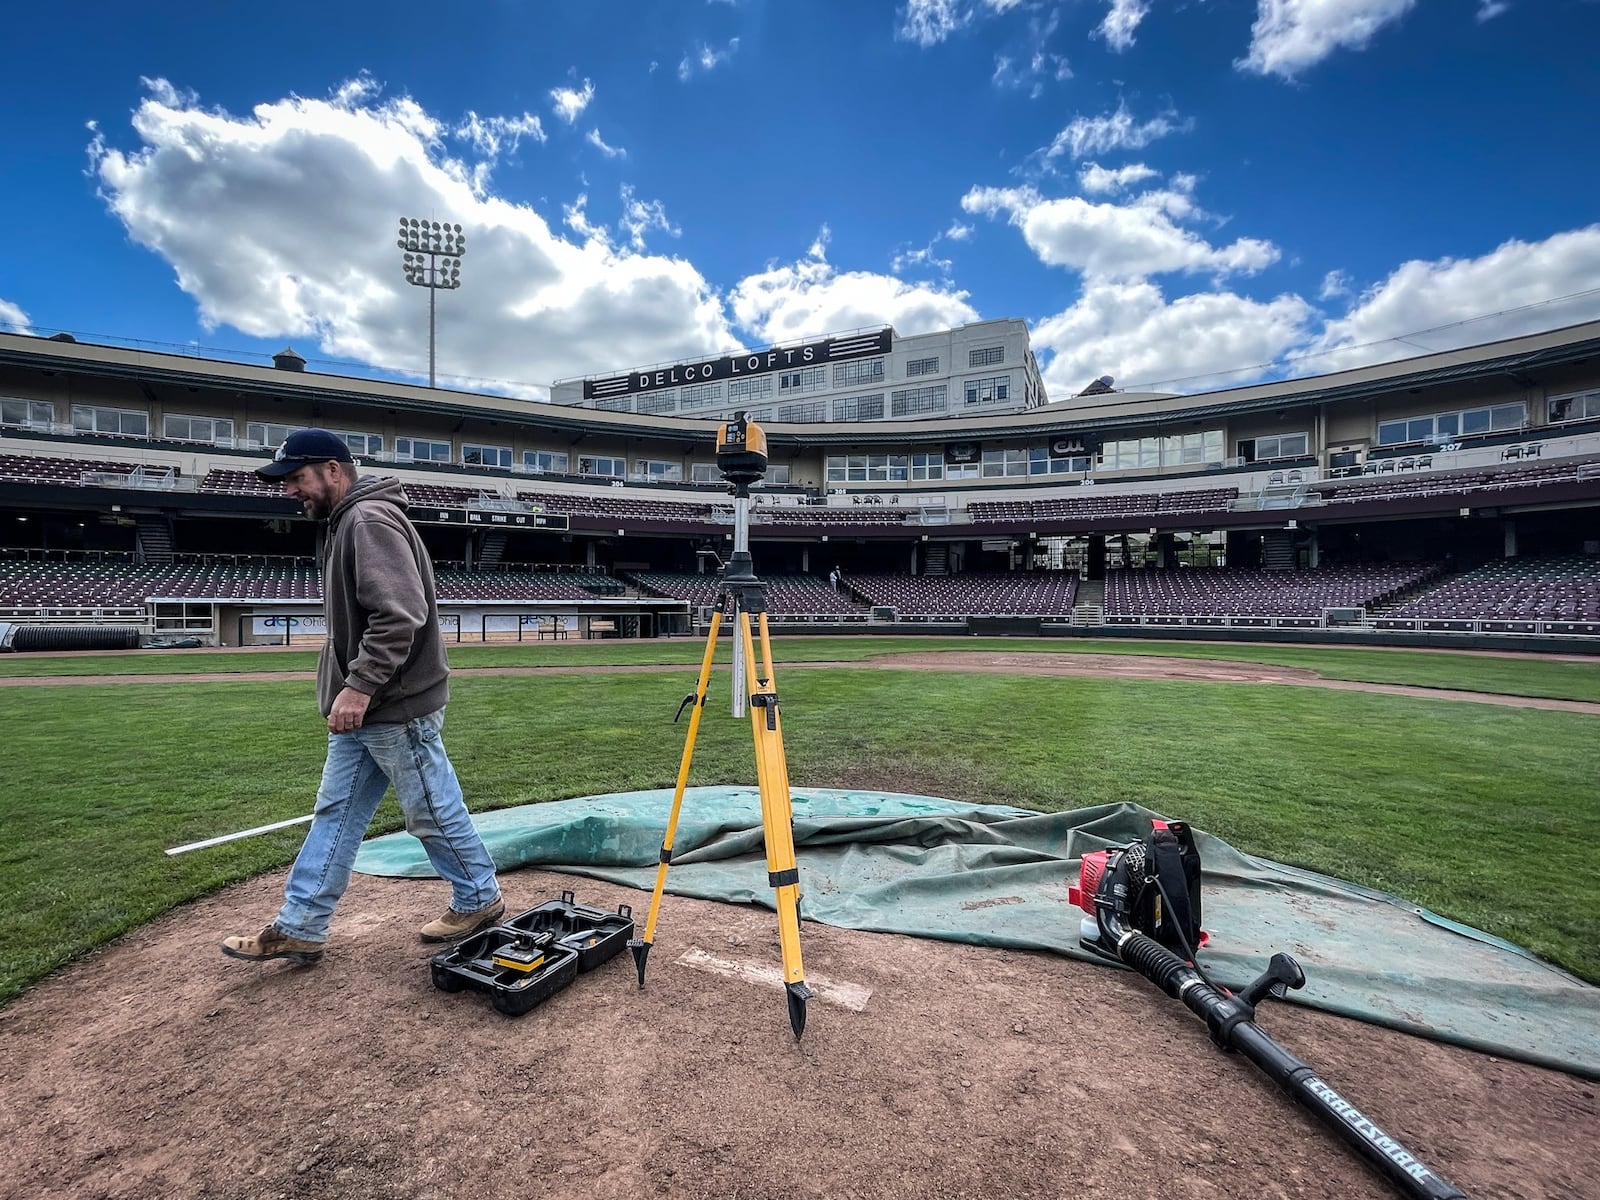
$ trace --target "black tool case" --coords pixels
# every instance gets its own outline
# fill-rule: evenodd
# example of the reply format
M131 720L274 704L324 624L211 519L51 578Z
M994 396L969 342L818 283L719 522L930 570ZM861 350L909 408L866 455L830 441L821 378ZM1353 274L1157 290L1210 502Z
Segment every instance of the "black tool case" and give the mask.
M563 891L560 900L545 902L504 922L505 927L535 933L556 932L558 943L578 951L580 972L587 972L616 956L633 936L634 928L630 905L620 905L616 914L577 904L573 891Z
M619 953L634 934L630 905L621 905L615 914L575 903L575 892L563 891L560 900L546 902L468 938L433 957L430 974L435 988L452 993L468 989L488 992L492 1007L504 1014L518 1017L572 982L580 972L591 970Z

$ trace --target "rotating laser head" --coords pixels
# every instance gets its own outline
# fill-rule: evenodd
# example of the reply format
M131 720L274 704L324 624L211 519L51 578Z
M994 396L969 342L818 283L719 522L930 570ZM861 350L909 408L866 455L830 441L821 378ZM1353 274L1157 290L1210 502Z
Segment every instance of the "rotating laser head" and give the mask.
M748 412L739 412L733 420L724 423L719 427L716 448L716 460L722 475L737 488L743 489L762 480L766 472L768 459L765 433L758 424L748 419Z

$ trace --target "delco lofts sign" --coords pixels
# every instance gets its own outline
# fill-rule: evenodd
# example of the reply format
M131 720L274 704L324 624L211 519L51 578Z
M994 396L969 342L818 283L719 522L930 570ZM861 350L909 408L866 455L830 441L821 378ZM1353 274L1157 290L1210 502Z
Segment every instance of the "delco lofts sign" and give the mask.
M592 400L807 367L888 353L891 349L892 331L886 328L875 333L828 339L804 345L739 354L583 382L583 397Z

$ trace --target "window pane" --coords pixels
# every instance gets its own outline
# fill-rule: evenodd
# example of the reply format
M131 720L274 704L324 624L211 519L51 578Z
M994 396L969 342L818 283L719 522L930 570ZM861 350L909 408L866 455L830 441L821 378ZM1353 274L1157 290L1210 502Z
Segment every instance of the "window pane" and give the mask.
M1491 416L1492 428L1496 430L1507 430L1520 429L1524 423L1525 410L1523 404L1496 406L1492 411Z
M1392 445L1401 443L1405 441L1407 428L1406 421L1380 423L1378 431L1378 445Z
M1462 413L1462 433L1467 434L1475 434L1487 432L1490 427L1490 414L1488 409L1479 409Z

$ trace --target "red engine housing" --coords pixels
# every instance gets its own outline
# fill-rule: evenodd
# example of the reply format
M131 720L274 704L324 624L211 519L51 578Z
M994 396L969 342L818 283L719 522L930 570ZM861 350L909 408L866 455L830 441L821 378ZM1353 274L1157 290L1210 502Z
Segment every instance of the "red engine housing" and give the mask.
M1110 851L1101 850L1085 853L1081 860L1079 883L1068 886L1069 901L1093 916L1096 911L1094 900L1107 866Z

